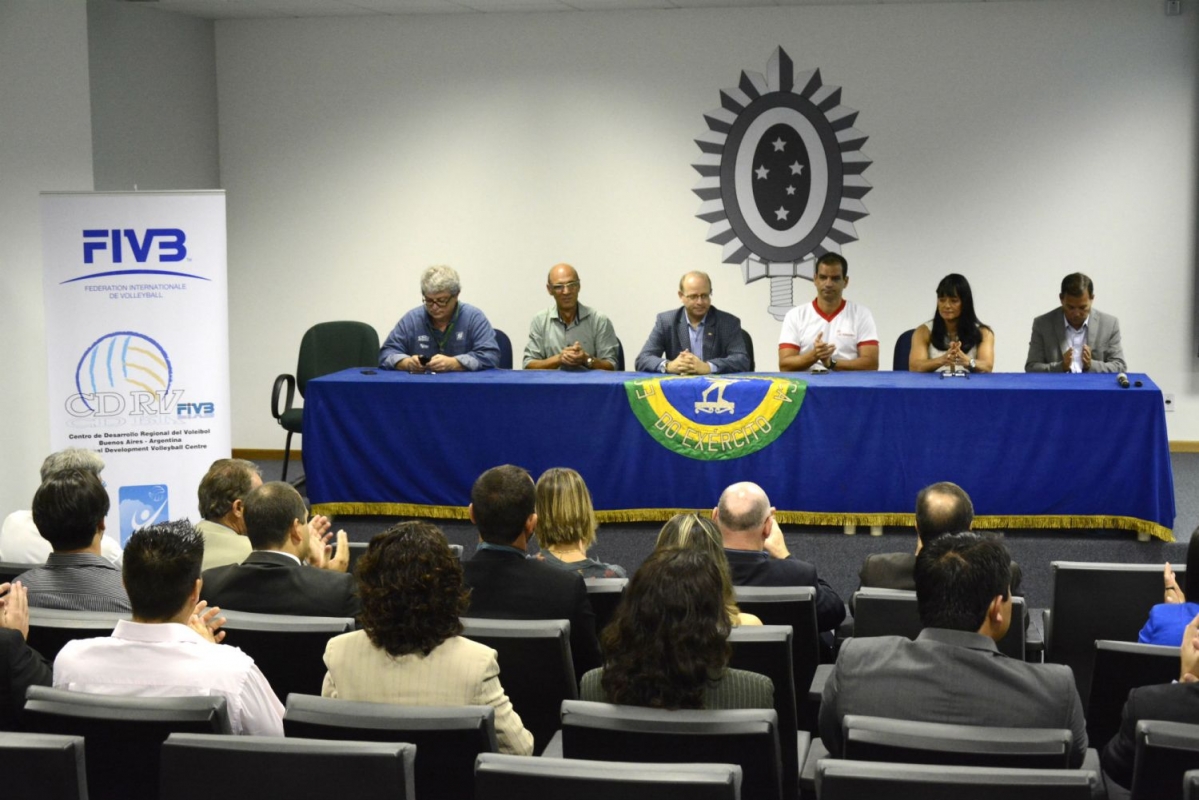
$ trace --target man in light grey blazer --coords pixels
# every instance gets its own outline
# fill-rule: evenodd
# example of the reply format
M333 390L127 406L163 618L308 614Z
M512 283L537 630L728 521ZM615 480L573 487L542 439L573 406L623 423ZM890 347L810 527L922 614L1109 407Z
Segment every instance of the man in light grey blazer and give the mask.
M637 371L690 375L745 372L753 368L738 317L718 310L711 305L712 283L706 273L696 271L685 274L680 281L678 294L682 307L659 314L649 337L636 359Z
M1069 729L1074 733L1069 764L1080 767L1088 749L1085 720L1071 669L1066 665L1026 663L1000 654L995 644L1007 633L1011 614L1011 558L1000 541L971 532L944 535L925 543L916 559L915 578L919 612L924 628L915 641L897 635L846 640L823 692L818 731L831 756L840 758L844 751L842 720L849 714L977 726Z
M1083 273L1072 273L1063 279L1059 296L1061 307L1034 319L1025 368L1026 372L1074 372L1118 373L1126 371L1118 319L1114 316L1093 309L1094 289L1092 280Z

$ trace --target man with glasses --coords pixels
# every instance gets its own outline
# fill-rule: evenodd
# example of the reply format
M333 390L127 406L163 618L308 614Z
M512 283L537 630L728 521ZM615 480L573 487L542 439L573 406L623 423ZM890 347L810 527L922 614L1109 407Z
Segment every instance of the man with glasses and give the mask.
M718 310L711 304L712 286L707 273L695 271L685 274L680 281L678 295L682 308L660 313L646 343L636 359L636 367L638 371L690 375L743 372L751 370L749 356L738 317Z
M523 363L524 369L590 370L594 369L613 370L617 367L618 341L612 325L606 316L578 302L581 284L577 271L569 264L562 263L555 266L549 272L546 288L556 303L537 315L531 322L528 341L524 351Z
M494 368L498 365L500 353L494 330L483 313L476 307L459 302L460 280L456 271L447 266L434 266L424 270L420 282L424 304L408 312L400 319L380 350L380 368L420 372L474 371Z
M843 299L842 295L848 284L848 265L846 259L835 253L827 253L816 261L813 274L816 296L812 303L800 305L790 310L784 318L778 352L780 371L815 371L877 370L879 361L879 337L873 316L867 307Z

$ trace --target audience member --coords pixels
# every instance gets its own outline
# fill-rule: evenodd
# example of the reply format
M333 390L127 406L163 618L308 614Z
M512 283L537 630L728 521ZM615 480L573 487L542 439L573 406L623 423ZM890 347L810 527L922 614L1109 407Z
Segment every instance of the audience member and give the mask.
M26 589L19 583L0 583L0 730L9 731L16 730L20 711L24 706L28 687L33 685L50 686L52 682L52 669L50 663L39 653L26 644L29 627L28 603Z
M1077 373L1084 372L1117 373L1126 371L1118 318L1093 309L1094 289L1092 279L1081 273L1073 273L1063 278L1059 298L1061 306L1034 319L1025 372L1058 372Z
M344 531L338 531L338 555L331 559L326 558L324 542L317 529L307 524L307 512L302 498L291 485L283 482L269 482L251 491L245 498L244 515L247 532L253 551L242 563L213 568L204 572L203 598L211 604L240 611L311 616L354 617L360 608L352 576L345 572L348 564L348 537Z
M842 721L848 713L974 726L1064 728L1073 732L1070 766L1081 766L1087 747L1086 726L1071 668L1055 664L1032 664L1002 656L995 645L1007 633L1011 617L1011 560L1002 543L970 532L944 535L925 543L916 560L915 577L918 607L923 629L915 641L897 635L846 640L824 689L819 715L819 731L825 747L835 758L843 754Z
M460 618L468 604L461 565L440 530L427 522L404 522L374 537L355 569L362 599L361 630L331 638L323 655L327 669L321 696L348 700L413 705L489 705L495 709L495 725L499 752L520 755L533 754L533 735L522 724L500 682L496 651L462 637Z
M917 494L915 514L916 548L914 553L882 553L868 555L860 569L860 586L905 590L916 590L914 574L916 558L924 544L945 533L958 533L970 530L973 523L974 512L970 497L961 487L951 482L939 482L926 487Z
M812 303L798 306L790 310L784 318L779 341L778 354L780 371L878 370L878 333L873 316L867 307L843 299L842 294L848 283L848 263L837 253L826 253L815 261L813 281L817 294Z
M768 677L727 667L732 650L727 640L730 630L729 617L721 595L721 579L715 560L700 548L669 548L655 550L634 574L611 623L603 632L604 667L583 675L580 697L584 700L670 709L773 708L773 685Z
M24 573L17 578L29 591L29 604L34 607L76 610L126 612L130 610L129 600L122 584L120 569L100 555L105 529L105 518L109 510L109 497L98 476L91 470L66 470L53 475L39 487L33 498L32 513L37 528L53 549L45 564Z
M992 329L978 320L969 283L965 277L956 273L945 276L937 286L937 308L933 319L917 327L912 336L908 370L916 372L964 372L991 372L994 364L994 334Z
M235 734L281 736L284 708L252 659L235 647L221 645L223 618L218 617L219 609L200 601L203 539L189 522L179 521L146 527L131 536L124 554L124 579L132 606L132 621L120 620L110 637L72 640L63 647L54 663L54 687L95 694L155 697L169 696L220 695L226 699L232 729Z
M597 522L588 488L579 473L570 468L550 468L541 475L536 484L536 500L535 507L538 520L536 534L542 558L546 563L561 569L578 573L585 578L627 578L625 570L617 565L604 563L588 557L587 552L596 542Z
M463 564L466 581L471 589L468 613L471 617L514 619L567 619L570 623L570 640L576 675L581 675L601 663L595 628L595 620L583 578L527 556L527 544L535 535L538 519L535 509L535 486L528 472L517 466L505 465L488 469L476 481L471 491L470 518L479 531L480 542L474 556Z
M737 604L728 562L721 535L714 522L694 513L676 514L666 522L660 531L655 546L655 550L676 548L697 550L707 553L716 564L721 580L721 596L732 627L744 625L761 625L762 621L756 615L741 612Z
M381 348L379 358L380 368L418 372L475 371L495 368L499 361L500 351L493 328L482 311L471 305L459 302L460 280L456 271L449 267L440 265L427 268L422 274L420 282L423 304L406 313L398 322Z
M44 564L52 551L50 543L40 533L34 521L31 510L18 510L9 514L0 526L0 560L21 564ZM94 451L80 448L68 448L52 454L45 459L41 467L41 482L45 482L52 476L67 470L77 470L91 471L99 478L105 466L99 454ZM105 536L101 541L101 555L119 568L121 561L121 548L115 537Z
M680 279L678 295L682 307L657 314L654 326L635 363L638 371L691 375L746 372L752 368L739 317L717 310L711 303L712 288L709 276L705 272L694 271L686 274Z
M571 265L563 263L553 267L548 274L546 289L555 302L552 306L536 315L531 322L523 359L523 368L530 369L591 370L595 369L614 370L617 363L619 343L610 320L603 314L579 302L581 283L578 273Z
M203 519L195 526L204 538L204 570L226 565L242 563L253 549L247 534L244 516L244 500L250 491L262 485L261 474L255 463L242 459L219 459L214 461L198 487L199 509Z
M832 631L845 619L846 611L843 601L828 583L818 577L816 566L791 556L781 531L774 519L774 510L761 486L750 482L735 483L725 489L712 515L721 533L733 583L738 586L810 586L815 588L817 626L820 631Z
M1147 621L1139 633L1138 641L1142 643L1172 646L1182 645L1185 628L1199 613L1199 603L1189 601L1168 561L1163 569L1164 601L1152 607ZM1199 574L1199 536L1192 536L1188 545L1186 561L1186 578L1188 588L1193 583L1199 583L1199 578L1190 577Z

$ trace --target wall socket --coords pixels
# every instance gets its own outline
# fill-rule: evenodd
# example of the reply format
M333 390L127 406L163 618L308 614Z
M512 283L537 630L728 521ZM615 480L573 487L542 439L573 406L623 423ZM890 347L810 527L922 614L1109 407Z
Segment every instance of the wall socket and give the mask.
M1181 14L1181 0L1166 0L1165 5L1165 12L1166 16L1177 16Z
M1165 393L1164 396L1165 412L1174 412L1174 393Z

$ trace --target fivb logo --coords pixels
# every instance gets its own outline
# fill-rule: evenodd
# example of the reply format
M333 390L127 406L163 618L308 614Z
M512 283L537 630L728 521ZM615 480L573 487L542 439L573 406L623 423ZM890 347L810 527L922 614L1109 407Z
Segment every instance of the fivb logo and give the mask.
M151 249L157 242L159 262L181 262L187 257L186 234L181 228L148 228L140 239L136 229L86 229L82 231L84 264L93 264L97 251L110 251L112 264L124 262L126 246L137 263L145 263L149 258Z

